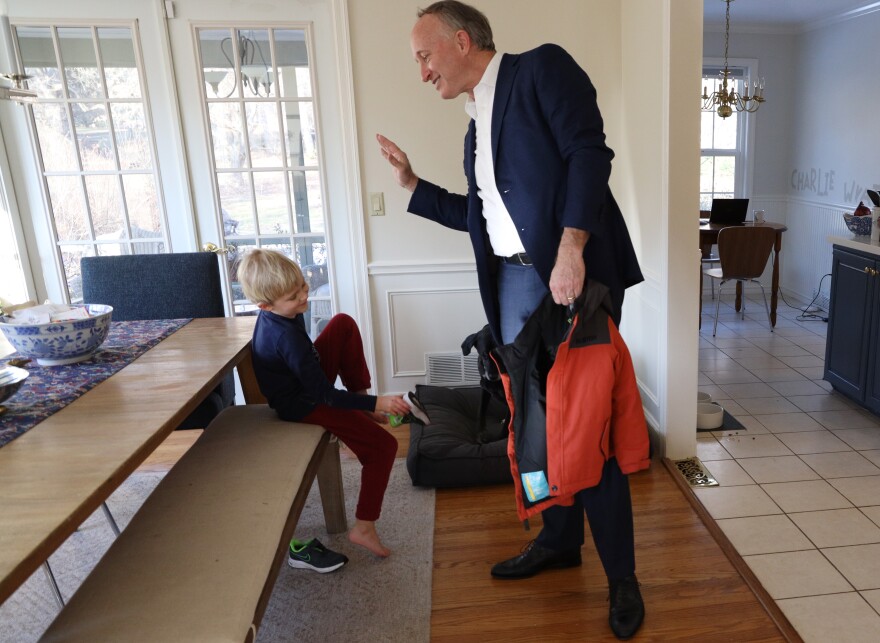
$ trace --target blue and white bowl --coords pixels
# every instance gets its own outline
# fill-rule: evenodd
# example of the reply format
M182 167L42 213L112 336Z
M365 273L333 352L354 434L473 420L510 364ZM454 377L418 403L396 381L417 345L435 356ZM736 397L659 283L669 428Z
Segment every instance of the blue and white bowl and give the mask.
M852 214L844 213L843 215L846 226L850 231L856 235L871 235L872 221L870 216L855 216Z
M81 304L73 307L87 307L90 317L85 319L31 325L9 323L9 318L5 317L0 318L0 328L13 348L21 355L36 360L38 364L45 366L65 365L80 362L90 358L105 340L109 332L112 310L112 306L95 304Z

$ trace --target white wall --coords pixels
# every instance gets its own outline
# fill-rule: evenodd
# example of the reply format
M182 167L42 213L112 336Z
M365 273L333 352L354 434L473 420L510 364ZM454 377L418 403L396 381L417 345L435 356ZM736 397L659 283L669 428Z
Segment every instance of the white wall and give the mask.
M369 217L366 223L369 268L376 333L378 379L387 390L405 390L424 380L424 353L439 351L457 352L466 335L479 330L485 323L477 287L472 251L467 233L454 232L405 212L410 194L396 186L386 162L380 156L374 139L377 131L397 142L408 154L418 174L453 191L464 193L467 188L463 172L463 142L468 120L463 108L464 96L447 102L439 98L431 85L420 83L419 72L410 50L409 35L421 2L392 2L380 13L371 3L349 2L353 60L364 191L384 193L387 214L383 217ZM535 4L526 0L484 0L473 3L489 17L499 52L519 52L550 41L563 45L588 72L596 85L611 148L620 144L620 22L618 2L571 0L554 2L552 11L535 11ZM413 333L412 328L433 329L438 313L445 320L438 332ZM426 288L433 292L430 306L422 293Z
M586 70L597 88L609 145L617 152L610 182L623 211L647 280L627 293L622 330L632 352L651 425L660 428L660 438L677 458L693 454L695 437L692 401L696 389L698 241L690 212L698 189L699 112L689 93L700 77L701 0L558 0L537 10L534 2L525 0L478 0L473 3L489 16L499 51L519 52L549 41L563 45ZM424 380L423 353L437 351L457 352L468 327L475 332L485 323L478 294L469 237L405 213L409 193L397 187L374 142L377 131L400 143L420 175L457 192L466 190L462 167L462 145L468 119L463 110L463 98L441 101L432 87L422 84L408 45L418 2L397 2L380 12L369 3L349 2L353 59L364 192L384 192L387 216L369 218L366 225L379 383L384 390L404 390ZM676 252L680 243L689 249L687 253Z

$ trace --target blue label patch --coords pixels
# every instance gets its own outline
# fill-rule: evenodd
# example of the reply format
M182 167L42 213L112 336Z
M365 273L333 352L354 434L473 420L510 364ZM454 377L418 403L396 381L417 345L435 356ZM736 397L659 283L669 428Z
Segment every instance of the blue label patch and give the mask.
M526 495L530 502L536 502L550 495L549 486L545 475L543 471L535 471L537 472L522 473L521 476L523 487Z

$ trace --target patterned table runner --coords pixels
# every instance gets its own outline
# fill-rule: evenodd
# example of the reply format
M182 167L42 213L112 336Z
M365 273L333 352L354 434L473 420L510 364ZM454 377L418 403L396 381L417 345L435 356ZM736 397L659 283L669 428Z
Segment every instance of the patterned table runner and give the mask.
M112 322L107 339L90 359L80 363L60 366L41 366L34 360L26 365L29 375L18 391L3 404L8 411L0 417L0 447L24 433L51 415L57 412L131 362L190 321L190 319L171 319ZM0 360L1 365L21 355L11 354Z

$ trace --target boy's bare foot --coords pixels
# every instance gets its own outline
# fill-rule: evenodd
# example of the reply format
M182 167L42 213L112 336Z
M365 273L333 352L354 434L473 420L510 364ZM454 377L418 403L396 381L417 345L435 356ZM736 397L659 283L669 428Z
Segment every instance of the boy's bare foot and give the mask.
M377 556L384 558L391 554L391 550L384 546L380 540L373 521L356 520L355 525L348 535L350 542L364 547Z

